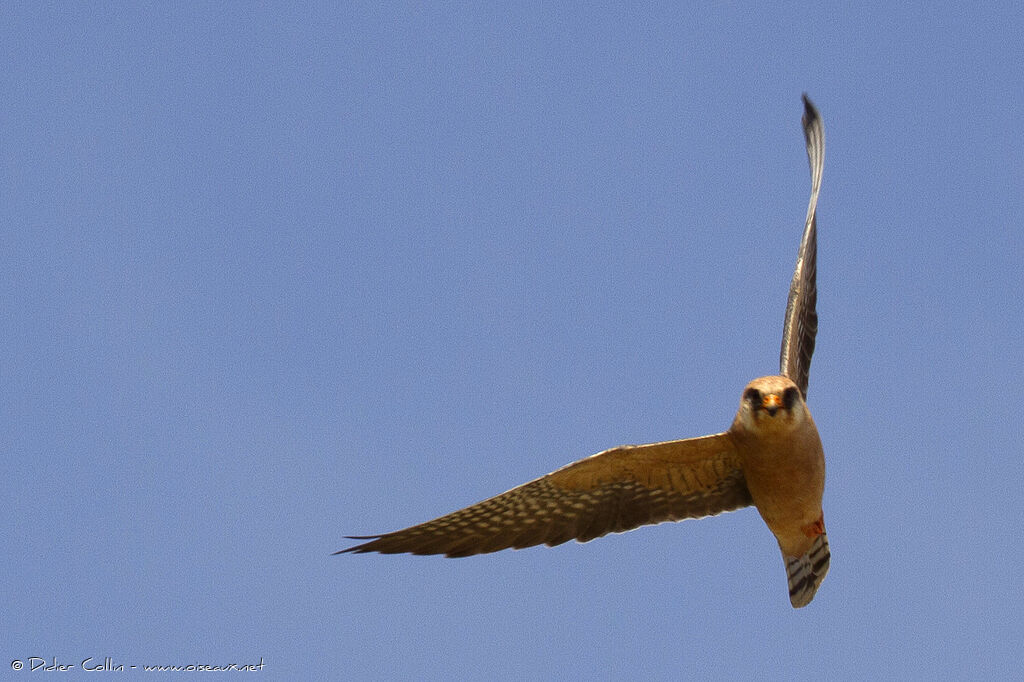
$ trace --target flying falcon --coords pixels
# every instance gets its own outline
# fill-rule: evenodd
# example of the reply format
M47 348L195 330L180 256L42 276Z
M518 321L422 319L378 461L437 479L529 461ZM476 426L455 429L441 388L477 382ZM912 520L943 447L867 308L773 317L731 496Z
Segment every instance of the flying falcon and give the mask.
M611 532L624 532L643 525L715 515L753 504L777 539L787 571L791 606L800 608L811 602L829 567L830 554L821 505L825 479L824 455L817 429L806 404L808 377L817 328L816 297L816 212L824 161L824 130L820 115L805 94L802 120L811 175L811 194L785 315L779 375L756 378L744 388L736 416L727 432L695 438L614 448L585 458L499 495L425 523L382 535L349 537L368 542L336 552L438 554L457 557L544 544L552 546L574 539L583 543Z

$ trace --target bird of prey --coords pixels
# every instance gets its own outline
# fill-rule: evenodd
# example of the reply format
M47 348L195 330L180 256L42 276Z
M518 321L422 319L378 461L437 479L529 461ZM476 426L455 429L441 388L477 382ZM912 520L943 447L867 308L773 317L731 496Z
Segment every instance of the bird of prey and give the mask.
M803 607L811 601L829 569L830 555L821 506L825 479L823 448L806 401L809 369L817 330L816 297L816 212L824 161L824 130L820 114L804 94L803 126L811 175L811 193L784 320L779 374L755 379L744 388L736 415L728 431L696 438L613 448L583 459L496 496L419 525L380 535L349 537L369 541L337 552L437 554L459 557L544 544L552 546L574 539L583 543L612 532L624 532L646 524L703 517L754 505L776 538L784 559L792 607Z

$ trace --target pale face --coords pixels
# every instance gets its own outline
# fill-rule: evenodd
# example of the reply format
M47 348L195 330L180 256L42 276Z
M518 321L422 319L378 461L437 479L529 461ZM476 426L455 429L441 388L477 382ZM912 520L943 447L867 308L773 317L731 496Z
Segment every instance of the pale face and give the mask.
M734 423L746 431L766 435L772 433L787 433L798 427L805 421L807 409L799 390L791 380L782 376L766 376L751 381L744 390L737 415Z

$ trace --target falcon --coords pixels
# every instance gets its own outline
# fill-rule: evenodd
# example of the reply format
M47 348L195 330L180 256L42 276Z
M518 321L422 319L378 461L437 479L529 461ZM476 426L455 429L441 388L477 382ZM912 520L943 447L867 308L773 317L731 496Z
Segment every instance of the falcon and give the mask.
M822 510L825 470L822 444L806 402L809 370L817 331L816 296L816 210L824 162L824 131L822 119L811 101L804 95L803 127L811 175L811 193L784 319L779 375L756 378L744 388L736 415L728 431L702 437L613 448L583 459L506 492L419 525L380 535L348 537L368 541L337 552L465 556L544 544L552 546L574 539L582 543L610 533L627 531L643 525L715 515L753 505L776 538L784 560L791 604L795 609L809 604L829 569L830 554Z

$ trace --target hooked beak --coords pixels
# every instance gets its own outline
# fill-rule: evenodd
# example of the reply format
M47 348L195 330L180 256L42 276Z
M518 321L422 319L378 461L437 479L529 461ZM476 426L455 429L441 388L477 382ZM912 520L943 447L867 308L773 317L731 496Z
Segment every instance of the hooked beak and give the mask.
M777 394L772 393L763 396L762 401L762 408L768 412L770 416L774 417L776 413L782 405L782 398Z

